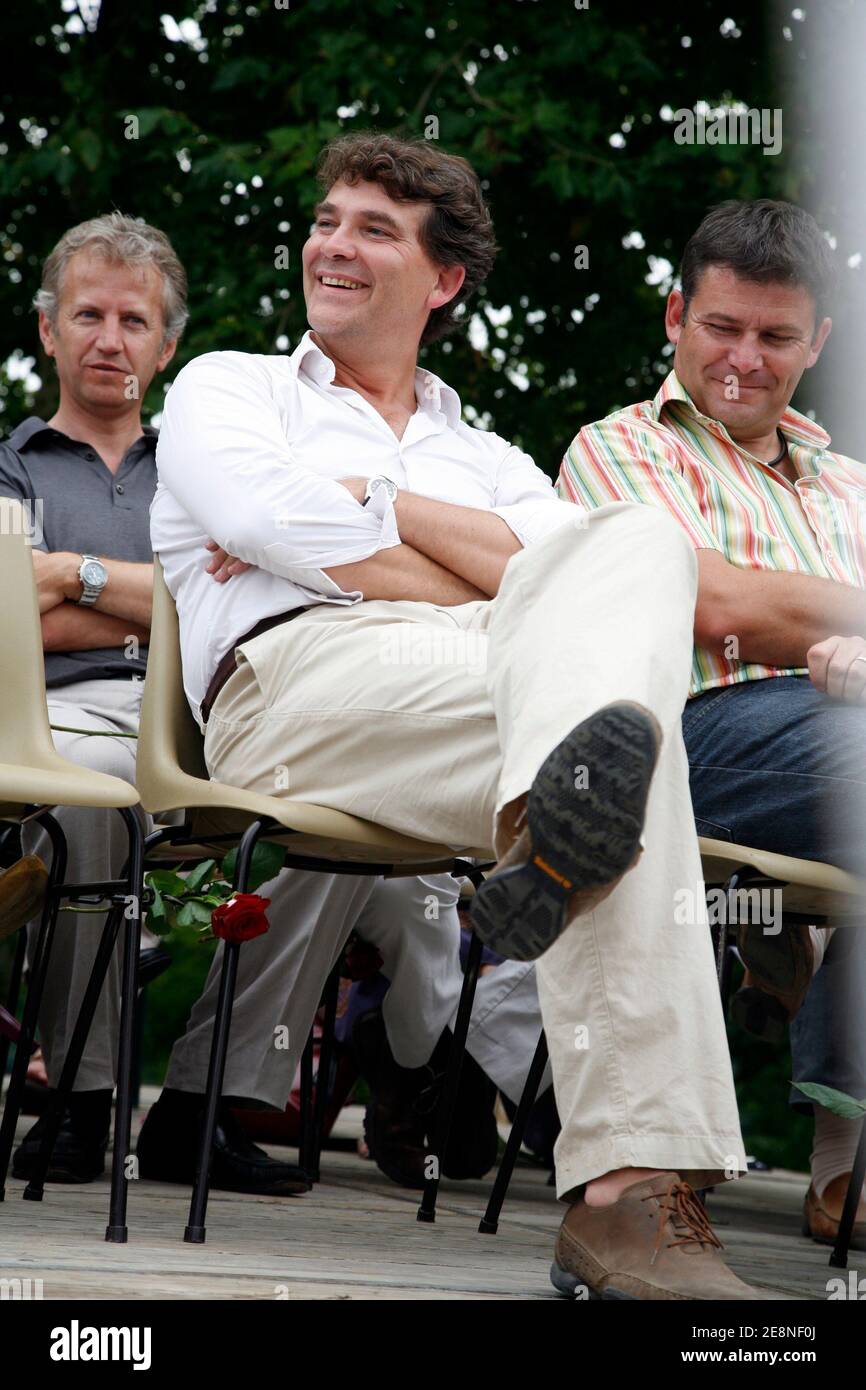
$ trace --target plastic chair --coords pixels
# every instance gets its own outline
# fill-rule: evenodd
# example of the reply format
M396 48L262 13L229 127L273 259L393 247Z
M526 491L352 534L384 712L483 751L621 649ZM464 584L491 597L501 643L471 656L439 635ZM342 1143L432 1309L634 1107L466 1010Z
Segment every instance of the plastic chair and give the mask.
M284 866L331 873L413 876L422 872L452 872L481 880L482 868L469 860L491 861L487 848L468 848L464 859L448 846L417 840L371 822L329 808L238 788L209 778L204 760L203 739L184 694L177 613L156 557L151 641L138 740L137 783L143 806L154 815L184 809L187 815L183 825L165 827L148 841L148 856L157 849L169 856L177 845L196 846L203 856L238 844L234 888L242 893L246 888L253 849L262 836L286 846ZM223 1081L240 945L226 941L210 1058L198 1165L184 1241L204 1242L212 1141ZM440 1134L450 1127L471 1006L461 999L450 1063L442 1100ZM288 930L287 924L275 923L271 930ZM468 975L463 994L469 996L471 980ZM433 1156L440 1152L438 1139Z
M33 819L45 828L53 845L48 886L32 961L24 1012L0 1130L0 1201L6 1193L4 1188L61 900L96 896L112 904L53 1102L46 1113L46 1130L34 1176L23 1193L27 1200L40 1200L51 1153L86 1040L87 1029L120 928L124 920L124 951L110 1214L105 1239L116 1242L126 1241L124 1160L130 1148L132 1043L142 896L143 819L136 790L126 781L79 766L56 753L49 725L39 609L24 508L12 499L0 499L0 590L4 599L0 617L0 679L4 694L3 720L0 724L0 822L20 825ZM65 882L67 855L65 838L50 809L59 805L85 805L117 810L124 820L129 837L129 854L124 877L101 883L73 884Z
M721 887L729 896L744 888L775 888L783 893L782 927L803 923L815 925L861 923L866 883L846 871L821 862L798 859L719 840L698 837L706 890ZM542 1030L484 1216L479 1223L479 1233L495 1234L531 1108L535 1101L547 1058L546 1038ZM836 1240L829 1262L831 1266L845 1268L859 1195L866 1172L866 1125L863 1125ZM713 929L720 989L726 1014L729 995L731 958L736 934L737 914L726 913L725 922Z

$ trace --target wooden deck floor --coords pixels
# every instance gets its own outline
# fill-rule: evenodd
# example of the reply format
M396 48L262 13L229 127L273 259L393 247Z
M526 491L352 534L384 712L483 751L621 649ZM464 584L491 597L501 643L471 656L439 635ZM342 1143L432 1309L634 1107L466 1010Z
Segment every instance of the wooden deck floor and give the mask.
M0 1272L5 1277L42 1278L44 1299L125 1299L506 1300L556 1300L547 1275L562 1210L541 1171L518 1168L498 1236L479 1236L477 1225L490 1182L443 1183L435 1226L415 1222L416 1196L389 1183L373 1164L347 1152L325 1152L322 1183L311 1193L296 1199L257 1198L221 1192L211 1193L207 1244L195 1246L182 1243L189 1194L185 1188L141 1181L131 1184L128 1245L118 1246L103 1242L108 1205L108 1179L78 1187L50 1187L41 1205L21 1201L22 1183L10 1179L0 1214ZM743 1278L810 1300L827 1298L828 1250L800 1237L799 1212L807 1181L802 1175L777 1172L750 1176L710 1198L710 1211L735 1271ZM342 1133L357 1129L359 1112L343 1112ZM866 1273L866 1254L853 1254L851 1265ZM27 1116L18 1133L33 1123Z

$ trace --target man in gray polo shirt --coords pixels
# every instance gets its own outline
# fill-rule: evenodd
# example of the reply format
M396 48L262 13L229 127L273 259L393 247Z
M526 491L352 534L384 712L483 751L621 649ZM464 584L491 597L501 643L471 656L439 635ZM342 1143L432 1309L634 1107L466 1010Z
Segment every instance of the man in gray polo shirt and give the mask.
M113 212L67 231L46 261L37 301L41 342L57 367L61 403L50 421L30 417L0 447L0 493L41 509L41 529L32 551L39 598L50 718L58 751L72 761L134 782L135 750L151 613L152 571L148 510L156 487L155 430L141 426L140 404L153 378L169 364L186 320L186 276L165 234L139 221ZM88 1181L103 1172L114 1080L120 989L120 951L112 959L48 1176L54 1181ZM104 914L65 914L56 933L40 1016L40 1035L50 1086L57 1083L104 925ZM68 879L81 882L117 877L127 850L122 818L100 809L61 807L55 812L69 843ZM305 1186L296 1169L273 1162L240 1137L240 1158L267 1166L268 1174L297 1191ZM40 1142L40 1121L14 1153L13 1175L27 1178ZM24 826L21 842L27 856L49 856L48 838L38 826ZM0 917L12 888L39 864L33 857L0 878Z

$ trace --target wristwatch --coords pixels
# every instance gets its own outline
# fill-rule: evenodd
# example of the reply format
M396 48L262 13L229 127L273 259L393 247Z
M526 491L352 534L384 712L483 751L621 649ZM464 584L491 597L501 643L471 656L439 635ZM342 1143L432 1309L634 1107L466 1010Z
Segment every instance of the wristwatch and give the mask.
M380 489L384 489L386 495L392 504L395 502L398 490L396 484L391 480L384 476L380 475L372 478L368 481L365 492L363 505L366 506L373 495Z
M108 572L106 567L96 556L84 554L78 572L78 576L82 586L82 596L77 600L78 606L88 606L94 604L101 594L108 580Z

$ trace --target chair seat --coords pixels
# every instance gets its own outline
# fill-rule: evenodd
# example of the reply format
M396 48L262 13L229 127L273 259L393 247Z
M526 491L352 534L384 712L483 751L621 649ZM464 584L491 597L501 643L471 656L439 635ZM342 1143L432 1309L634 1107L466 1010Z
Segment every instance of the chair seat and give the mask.
M417 872L447 872L457 854L490 860L492 852L483 847L456 847L424 841L335 809L237 789L218 782L203 783L195 781L194 802L185 806L161 806L160 811L185 809L196 844L210 853L225 853L226 846L209 838L218 835L240 836L253 820L268 817L286 828L286 835L272 829L263 838L285 845L292 855L358 864L381 862L399 864L404 872L417 865ZM160 858L172 858L172 846L162 845L155 850Z
M705 882L708 886L722 885L739 868L753 869L766 885L782 886L784 907L787 913L810 915L835 921L842 917L858 917L862 914L866 883L851 873L823 862L797 858L720 840L698 837ZM753 886L760 886L759 882L752 880Z
M83 805L106 808L132 807L138 803L139 797L136 788L120 778L78 766L50 750L42 750L38 755L28 754L34 760L25 764L0 762L0 819L16 821L22 818L28 806Z

